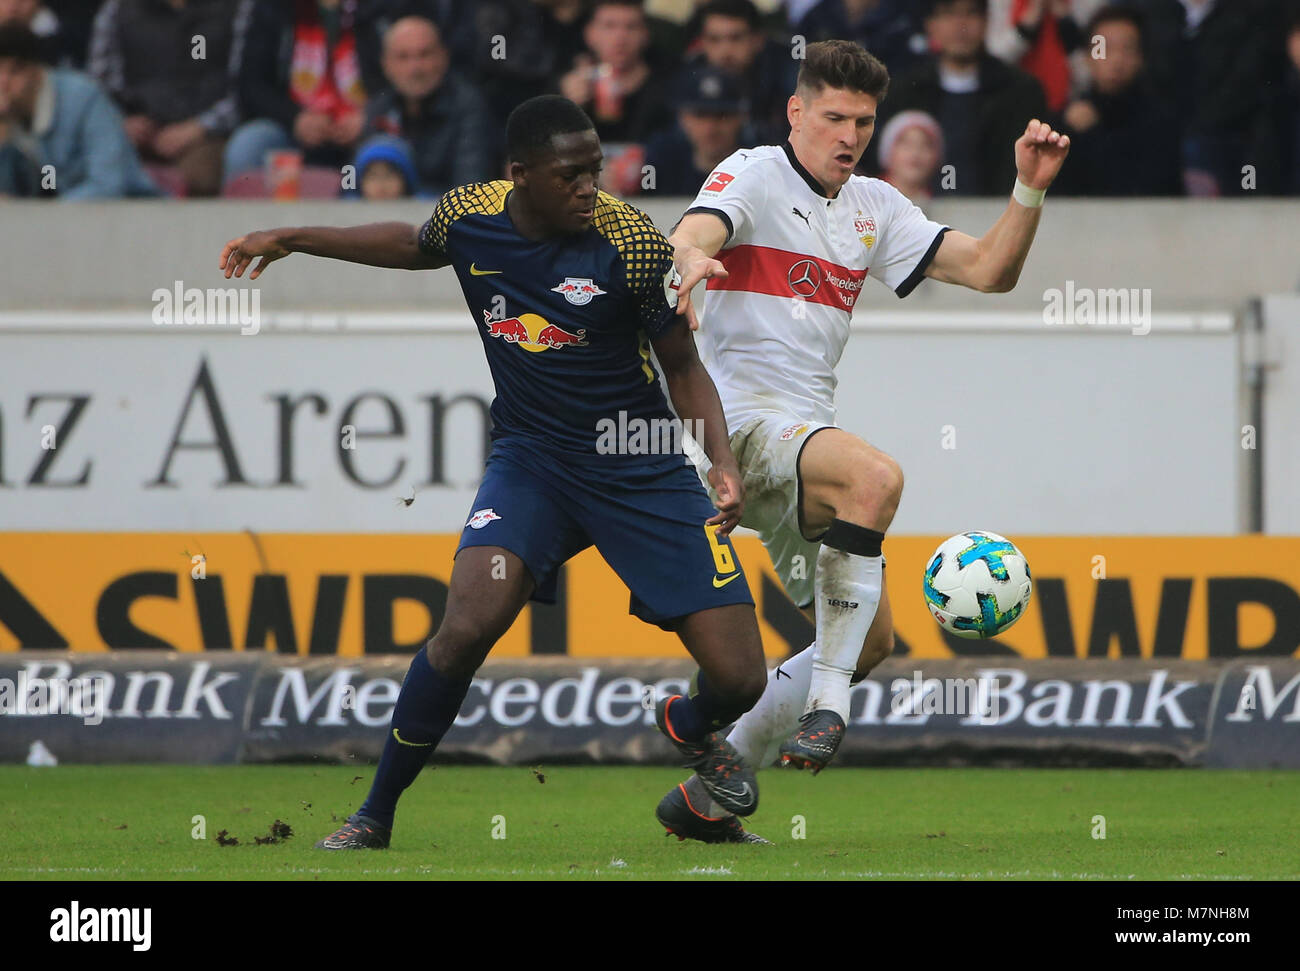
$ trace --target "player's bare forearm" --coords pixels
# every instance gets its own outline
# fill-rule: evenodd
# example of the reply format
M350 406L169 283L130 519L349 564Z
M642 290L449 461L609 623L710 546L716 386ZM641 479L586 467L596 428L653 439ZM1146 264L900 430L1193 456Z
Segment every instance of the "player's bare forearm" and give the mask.
M727 226L718 216L707 213L692 213L683 217L667 239L674 251L674 268L679 276L677 313L686 317L691 330L699 329L699 321L691 301L691 292L700 281L714 277L725 278L728 274L721 261L714 258L727 240Z
M739 523L743 510L743 491L738 464L730 448L724 411L714 382L698 357L693 335L688 328L669 326L668 332L655 340L653 345L663 373L672 405L714 465L708 476L719 496L718 513L709 523L719 523L719 535L726 535Z
M713 257L726 242L727 232L725 223L715 215L708 213L689 213L682 218L669 236L668 241L674 248L674 258L676 262L680 254L687 253L692 249L700 251L705 257Z
M697 360L696 365L676 372L665 372L669 395L675 411L683 421L688 422L693 434L701 435L699 443L713 464L722 465L735 462L727 437L725 416L716 387L706 369Z
M418 242L420 227L402 222L387 222L348 227L308 227L277 230L280 240L290 251L373 266L404 269L426 269L435 265L420 249Z
M708 478L718 496L717 507L718 513L707 521L711 525L717 524L719 536L726 536L739 524L743 514L743 488L738 464L730 448L724 412L715 386L707 371L697 359L696 364L665 376L673 407L698 441L712 463Z
M1042 207L1026 207L1013 198L1003 213L982 239L986 276L995 282L994 292L1004 292L1013 289L1019 279L1035 237L1042 213Z
M1028 208L1012 199L997 221L981 238L975 238L953 231L947 233L926 275L943 282L954 283L989 293L1010 291L1017 284L1031 247L1041 218L1042 208Z
M1017 184L1006 209L988 232L978 239L953 230L946 234L925 275L932 278L986 292L1006 292L1014 288L1023 269L1041 217L1043 194L1059 172L1069 150L1069 137L1054 131L1049 125L1035 119L1028 124L1025 134L1016 142Z
M419 247L419 227L408 223L388 222L348 227L287 227L251 233L228 242L223 250L219 266L227 277L240 277L253 260L261 259L248 278L257 279L269 264L292 253L299 253L378 267L416 270L435 268L447 264L430 259Z

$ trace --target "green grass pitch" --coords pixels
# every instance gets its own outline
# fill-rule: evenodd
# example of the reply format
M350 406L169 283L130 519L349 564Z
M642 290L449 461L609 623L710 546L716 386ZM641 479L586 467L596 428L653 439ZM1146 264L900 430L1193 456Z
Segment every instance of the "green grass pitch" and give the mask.
M362 801L374 768L296 765L221 767L153 766L0 766L0 810L6 834L0 845L0 880L615 879L1299 879L1300 855L1291 850L1300 816L1300 773L1190 770L831 769L817 777L771 769L760 774L762 805L747 825L777 845L708 846L665 837L651 812L662 794L685 774L672 768L550 766L522 768L440 766L427 769L403 798L391 850L326 854L311 847ZM277 818L291 825L293 836L280 843L257 845ZM206 820L206 839L193 839L196 815ZM238 846L217 845L221 829L239 840ZM1094 838L1096 815L1105 818L1105 839Z

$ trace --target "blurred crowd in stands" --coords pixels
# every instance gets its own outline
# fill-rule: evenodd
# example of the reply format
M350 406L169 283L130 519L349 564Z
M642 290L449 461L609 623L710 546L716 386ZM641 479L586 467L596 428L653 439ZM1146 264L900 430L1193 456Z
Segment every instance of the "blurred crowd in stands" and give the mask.
M1015 179L1012 145L1032 117L1044 118L1071 135L1074 148L1053 192L1092 196L1300 195L1300 0L524 0L0 0L0 195L83 199L134 196L431 198L462 182L506 177L502 132L510 109L536 93L559 92L585 106L606 148L605 188L623 196L691 196L718 163L737 148L785 140L787 104L805 44L833 37L856 40L887 64L892 80L860 172L886 178L919 203L937 195L1005 195Z

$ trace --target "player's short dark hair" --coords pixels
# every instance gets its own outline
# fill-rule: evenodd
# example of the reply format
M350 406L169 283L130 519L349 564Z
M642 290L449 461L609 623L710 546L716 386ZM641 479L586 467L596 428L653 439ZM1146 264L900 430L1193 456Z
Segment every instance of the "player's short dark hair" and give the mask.
M1097 10L1089 20L1085 29L1086 37L1091 38L1102 23L1117 21L1123 21L1132 24L1138 32L1140 38L1144 38L1146 34L1146 23L1145 18L1139 10L1116 3L1104 5Z
M570 99L557 95L540 95L523 102L512 111L506 120L506 144L508 159L526 164L533 162L541 155L552 151L552 138L557 135L594 130L594 124L584 110Z
M819 93L827 87L865 93L882 102L887 93L890 79L887 67L855 41L835 39L813 43L807 46L795 89Z
M756 5L750 0L709 0L699 6L692 18L695 29L694 34L700 33L707 18L713 16L735 19L744 21L751 31L760 31L762 27L762 16Z
M0 59L13 59L26 64L39 63L43 61L41 42L35 33L26 25L16 21L8 21L0 25Z

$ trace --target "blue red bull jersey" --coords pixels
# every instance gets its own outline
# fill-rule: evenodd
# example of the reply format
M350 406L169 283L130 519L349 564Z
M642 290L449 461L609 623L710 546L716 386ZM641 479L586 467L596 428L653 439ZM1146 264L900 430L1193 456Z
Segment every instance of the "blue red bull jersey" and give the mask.
M643 211L600 191L590 226L581 233L535 241L518 234L505 206L512 182L495 181L463 185L445 194L419 235L421 251L453 266L486 353L497 394L491 408L494 438L521 437L570 456L597 456L598 422L626 416L650 421L672 417L650 357L649 341L677 321L666 289L672 270L672 247ZM601 455L602 462L646 462L646 456Z

